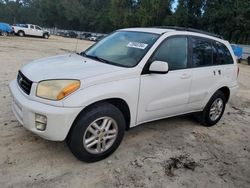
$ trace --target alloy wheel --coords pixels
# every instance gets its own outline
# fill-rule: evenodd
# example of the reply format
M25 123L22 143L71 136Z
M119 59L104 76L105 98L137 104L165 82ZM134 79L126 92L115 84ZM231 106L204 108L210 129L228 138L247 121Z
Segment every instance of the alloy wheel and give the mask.
M116 122L113 118L109 117L101 117L92 122L87 128L84 134L83 139L83 143L84 147L89 153L94 154L100 154L106 151L112 146L115 141L117 137L118 131L118 126Z
M223 101L221 98L217 98L212 104L210 108L209 115L210 119L213 121L215 121L221 116L223 109L224 106Z

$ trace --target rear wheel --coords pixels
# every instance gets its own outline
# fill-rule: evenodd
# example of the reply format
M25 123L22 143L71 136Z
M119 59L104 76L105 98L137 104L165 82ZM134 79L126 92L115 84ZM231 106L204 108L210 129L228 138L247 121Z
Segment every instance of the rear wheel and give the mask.
M199 116L198 118L203 125L208 126L212 126L216 124L221 118L224 112L226 103L226 98L223 92L219 91L217 91L211 98L207 104L203 111Z
M25 36L25 33L22 31L18 31L18 36L23 37Z
M248 65L250 65L250 55L247 59Z
M91 107L77 118L68 136L67 141L69 147L73 154L80 160L87 162L93 162L101 160L107 157L113 153L117 149L121 142L123 138L125 130L125 121L123 115L120 110L111 104L107 103L101 103Z
M6 36L4 37L8 36L8 33L7 32L2 32L2 36Z

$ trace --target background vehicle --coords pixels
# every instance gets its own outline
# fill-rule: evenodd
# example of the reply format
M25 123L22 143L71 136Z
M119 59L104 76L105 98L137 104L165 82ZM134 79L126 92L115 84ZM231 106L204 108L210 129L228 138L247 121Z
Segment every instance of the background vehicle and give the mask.
M82 40L84 40L90 37L91 37L93 36L89 33L83 33L79 35L79 39Z
M65 37L73 38L77 38L78 34L77 33L73 31L70 31L65 33Z
M0 23L0 35L6 36L12 33L13 32L12 28L9 24L5 23Z
M14 26L13 24L13 29L15 34L21 37L27 36L31 36L42 37L46 39L48 39L50 35L49 31L44 30L40 27L36 25L28 24L15 24Z
M243 51L242 47L238 46L240 45L232 44L231 46L233 50L235 55L238 62L239 64L240 62L241 58L242 60L243 55Z
M239 69L233 51L228 42L212 34L185 28L165 27L167 28L134 28L118 30L80 54L67 54L36 61L23 67L19 72L17 78L10 83L10 90L14 98L13 111L19 121L29 130L46 139L57 141L66 140L71 151L78 159L89 162L97 161L105 158L114 152L122 141L125 130L143 123L189 113L195 113L202 124L206 126L213 126L221 119L227 103L234 95L238 87L237 80Z
M242 53L242 59L243 59L247 60L249 65L250 65L250 45L245 45L239 44L241 45L237 45L241 47L243 52Z
M98 37L96 36L91 36L93 37L89 37L88 40L93 41L97 41Z

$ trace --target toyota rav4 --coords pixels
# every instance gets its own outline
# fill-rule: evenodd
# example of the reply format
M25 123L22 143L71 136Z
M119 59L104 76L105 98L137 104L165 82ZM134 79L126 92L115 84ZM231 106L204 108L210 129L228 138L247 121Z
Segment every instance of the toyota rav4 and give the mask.
M105 158L114 152L120 144L123 138L125 130L143 123L169 117L190 113L195 113L202 124L206 126L213 126L221 119L226 105L236 92L237 86L237 78L239 71L232 49L229 43L215 35L190 29L170 28L130 28L116 31L79 54L68 54L37 60L21 68L16 79L10 83L10 90L13 96L13 111L16 117L25 128L46 139L56 141L66 140L71 151L78 159L88 162L94 162Z

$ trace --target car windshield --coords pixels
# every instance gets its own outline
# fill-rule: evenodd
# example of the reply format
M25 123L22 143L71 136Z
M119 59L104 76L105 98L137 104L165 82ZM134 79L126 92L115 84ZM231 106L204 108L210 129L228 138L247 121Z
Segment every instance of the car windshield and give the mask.
M159 35L151 33L138 32L124 31L117 31L92 46L81 54L87 57L98 60L102 62L119 66L126 67L133 67L137 65L151 47L159 37Z

